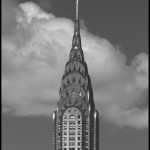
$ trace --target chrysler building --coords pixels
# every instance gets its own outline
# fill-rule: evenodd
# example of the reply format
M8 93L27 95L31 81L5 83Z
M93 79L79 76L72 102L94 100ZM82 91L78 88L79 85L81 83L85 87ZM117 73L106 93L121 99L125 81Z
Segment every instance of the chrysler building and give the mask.
M68 62L66 64L64 73L62 77L61 85L59 93L60 97L57 103L57 110L53 112L53 150L99 150L99 115L98 110L95 109L95 105L93 97L93 93L91 81L90 76L88 73L88 69L87 65L85 61L81 43L80 28L79 18L78 11L78 0L76 0L76 17L74 27L74 33L72 43L72 47L70 53Z

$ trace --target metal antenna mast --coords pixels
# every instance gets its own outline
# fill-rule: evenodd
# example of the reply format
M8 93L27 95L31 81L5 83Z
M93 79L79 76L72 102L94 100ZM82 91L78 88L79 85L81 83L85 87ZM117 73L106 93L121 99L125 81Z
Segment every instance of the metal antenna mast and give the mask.
M76 0L76 20L79 20L79 0Z

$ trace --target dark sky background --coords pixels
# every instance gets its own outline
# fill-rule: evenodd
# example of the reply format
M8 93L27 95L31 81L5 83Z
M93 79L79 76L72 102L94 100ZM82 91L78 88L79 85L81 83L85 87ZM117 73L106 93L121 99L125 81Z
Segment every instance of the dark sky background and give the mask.
M95 1L89 0L80 0L80 18L84 20L86 25L91 33L107 39L115 45L119 45L120 46L122 51L128 56L129 60L138 53L142 51L148 52L148 0L113 0L93 0ZM68 18L74 19L74 4L73 0L63 0L65 1L55 0L57 1L52 1L53 6L52 10L56 16L60 16L62 17L64 16Z
M129 62L135 55L141 52L145 52L148 53L148 0L80 0L79 11L81 20L84 20L86 26L91 33L107 39L114 45L118 45L121 51L126 55ZM2 150L51 150L51 113L49 117L21 117L11 116L8 114L2 114ZM100 119L100 150L148 150L148 129L138 130L133 128L125 127L121 128L111 125L107 124ZM75 16L75 0L37 0L32 1L36 3L48 12L52 12L57 17L65 17L74 20ZM26 0L22 0L17 2L18 3L27 1Z

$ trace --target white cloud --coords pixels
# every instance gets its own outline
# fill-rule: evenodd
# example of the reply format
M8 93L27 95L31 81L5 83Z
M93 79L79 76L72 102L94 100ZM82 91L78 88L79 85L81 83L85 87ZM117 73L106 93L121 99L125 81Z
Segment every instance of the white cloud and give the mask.
M108 111L105 115L105 117L109 120L110 120L120 126L127 126L136 127L138 129L144 128L148 128L148 109L142 110L141 110L137 108L133 108L128 110L129 109L122 109L118 106L116 105L112 105L106 110Z
M18 115L49 115L56 108L56 104L59 98L58 94L62 76L64 71L65 64L68 60L71 47L74 23L70 20L65 18L59 18L45 12L37 5L32 2L21 3L16 9L16 12L14 18L16 18L16 27L12 30L16 32L10 32L9 36L3 33L2 46L2 96L3 112ZM120 126L132 126L139 129L148 127L148 110L147 106L143 108L138 107L134 104L138 103L147 92L148 88L148 54L142 53L135 57L130 65L126 65L126 57L115 47L107 40L93 35L83 28L81 32L85 61L87 62L92 81L96 106L100 106L105 119Z

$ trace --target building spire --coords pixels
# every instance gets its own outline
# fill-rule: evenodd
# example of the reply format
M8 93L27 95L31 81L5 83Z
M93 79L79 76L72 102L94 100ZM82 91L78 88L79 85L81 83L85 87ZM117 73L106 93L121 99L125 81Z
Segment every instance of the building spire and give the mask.
M79 20L79 0L76 0L76 21Z
M79 0L76 0L76 16L74 30L74 34L73 38L72 47L76 49L77 48L81 48L81 44L80 31L79 16L79 9L78 4L79 6Z
M80 29L79 14L79 6L78 8L79 4L79 0L76 0L76 12L74 28L74 33L72 43L72 48L70 54L70 59L77 59L84 60L84 58L81 44Z

